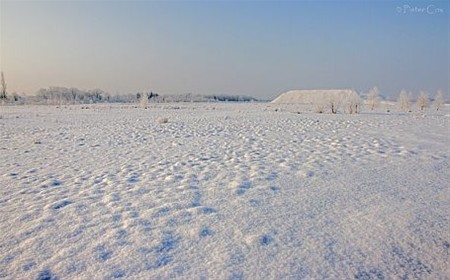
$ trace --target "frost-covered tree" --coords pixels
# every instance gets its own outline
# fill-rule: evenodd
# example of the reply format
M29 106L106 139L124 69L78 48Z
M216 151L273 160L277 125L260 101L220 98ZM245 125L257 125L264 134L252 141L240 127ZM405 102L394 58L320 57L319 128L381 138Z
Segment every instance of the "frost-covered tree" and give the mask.
M357 95L355 96L349 96L345 101L346 105L345 106L345 111L350 114L355 114L360 113L361 109L361 101L359 96Z
M417 100L417 106L422 112L426 106L427 108L428 102L428 100L427 93L421 90L420 95Z
M142 95L141 93L140 100L140 104L143 109L147 109L149 101L147 94L143 93Z
M329 101L329 108L331 109L331 113L336 114L339 106L339 102L337 98L330 98Z
M378 104L379 89L376 86L369 90L369 93L367 99L367 103L371 111L373 111L376 107Z
M88 93L90 98L90 102L93 103L101 102L103 99L105 95L105 92L103 90L99 89L95 89L88 91Z
M439 110L443 104L444 103L443 100L443 94L441 90L439 90L438 89L437 94L434 100L434 104L436 111L440 111Z
M55 87L50 87L46 89L40 89L36 94L37 102L43 102L49 104L79 104L96 103L110 101L109 94L99 89L97 89L86 91L75 88Z
M315 108L314 108L316 113L324 113L326 106L327 105L323 102L317 102L314 104Z
M7 84L6 84L3 72L1 72L1 86L0 99L2 99L3 100L7 98L7 93L6 88L7 90Z
M410 97L407 92L403 89L404 90L401 90L398 100L398 104L401 110L406 112L409 111L410 107Z

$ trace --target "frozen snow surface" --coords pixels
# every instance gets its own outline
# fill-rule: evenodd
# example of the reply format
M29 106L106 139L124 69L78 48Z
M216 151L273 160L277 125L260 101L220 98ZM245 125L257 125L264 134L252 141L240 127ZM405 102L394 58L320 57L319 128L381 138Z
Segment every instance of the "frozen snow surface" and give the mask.
M449 111L402 114L364 113L359 115L294 113L287 110L274 110L271 103L261 104L189 104L155 105L146 110L128 105L69 107L42 106L0 107L0 277L6 279L349 279L450 279L450 124Z

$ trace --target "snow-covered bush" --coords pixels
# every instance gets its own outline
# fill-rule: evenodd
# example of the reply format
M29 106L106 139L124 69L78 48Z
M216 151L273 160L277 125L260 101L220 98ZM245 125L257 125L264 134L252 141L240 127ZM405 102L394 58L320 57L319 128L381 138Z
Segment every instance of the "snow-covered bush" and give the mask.
M324 113L326 106L326 104L322 102L318 102L314 105L315 107L315 112L318 113Z
M162 117L158 119L158 123L161 124L165 124L169 122L168 118L166 117Z

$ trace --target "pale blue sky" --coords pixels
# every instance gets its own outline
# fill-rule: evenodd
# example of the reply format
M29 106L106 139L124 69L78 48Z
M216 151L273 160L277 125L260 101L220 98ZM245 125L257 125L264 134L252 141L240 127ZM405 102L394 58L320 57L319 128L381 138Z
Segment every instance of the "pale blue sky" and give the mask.
M85 89L100 88L112 93L131 93L148 90L165 94L187 93L210 94L244 94L264 98L272 98L285 90L319 88L353 88L363 92L377 85L384 94L396 97L402 87L416 94L421 90L429 91L433 97L437 89L442 89L448 100L450 71L449 50L449 1L226 1L128 1L18 2L2 1L0 5L1 15L1 51L0 65L8 83L9 90L31 94L44 87L55 86L77 87Z

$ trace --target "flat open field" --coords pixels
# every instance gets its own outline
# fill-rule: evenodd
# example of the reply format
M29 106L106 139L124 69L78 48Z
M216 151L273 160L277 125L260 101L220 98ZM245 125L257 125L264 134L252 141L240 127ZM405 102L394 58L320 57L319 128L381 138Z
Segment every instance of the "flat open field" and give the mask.
M450 121L448 108L438 114L430 108L428 114L364 113L360 115L295 113L285 110L277 111L269 104L184 104L154 105L146 110L128 105L65 106L39 106L0 107L0 277L7 279L168 279L448 279L450 271Z

